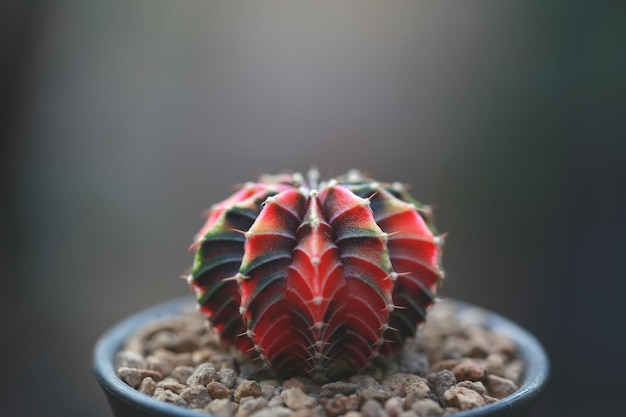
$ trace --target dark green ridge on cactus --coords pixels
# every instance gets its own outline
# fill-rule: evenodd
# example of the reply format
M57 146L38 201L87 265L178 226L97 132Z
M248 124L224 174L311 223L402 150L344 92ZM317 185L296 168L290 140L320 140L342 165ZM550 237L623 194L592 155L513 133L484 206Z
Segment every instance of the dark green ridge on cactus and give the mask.
M262 358L279 374L286 377L301 374L327 377L357 372L374 357L390 354L401 347L405 339L414 335L418 324L423 321L443 276L440 266L442 239L436 237L430 208L413 199L402 184L378 182L354 170L333 180L318 182L319 173L310 170L307 181L301 174L264 175L255 183L248 183L226 200L214 205L192 248L197 251L189 283L196 293L200 307L225 341Z

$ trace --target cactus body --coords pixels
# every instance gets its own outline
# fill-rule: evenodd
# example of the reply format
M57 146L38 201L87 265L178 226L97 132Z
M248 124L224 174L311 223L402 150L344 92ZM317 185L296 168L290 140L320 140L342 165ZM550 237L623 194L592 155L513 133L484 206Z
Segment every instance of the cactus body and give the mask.
M300 174L261 177L258 182L247 184L232 196L213 207L192 248L197 251L192 273L188 279L197 296L199 305L223 339L240 349L260 356L277 372L285 377L299 374L326 375L357 372L376 356L389 354L401 347L406 337L414 335L418 324L424 320L427 308L432 304L442 275L440 267L441 250L440 239L435 236L429 209L411 198L402 185L375 182L356 171L318 185L316 172L312 171L307 183Z

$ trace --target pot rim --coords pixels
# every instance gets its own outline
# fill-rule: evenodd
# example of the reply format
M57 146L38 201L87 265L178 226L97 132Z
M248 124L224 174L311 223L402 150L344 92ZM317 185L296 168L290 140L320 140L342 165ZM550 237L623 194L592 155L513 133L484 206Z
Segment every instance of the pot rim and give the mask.
M115 357L128 337L147 323L188 312L195 303L193 296L185 296L159 304L138 312L119 322L104 333L95 344L93 366L96 378L106 393L133 407L153 414L180 417L217 416L208 412L202 413L157 400L130 387L118 377L115 368ZM550 370L549 360L545 351L537 339L522 327L498 314L462 301L446 298L446 302L451 303L455 313L463 322L483 324L492 331L505 335L515 343L518 351L518 356L524 364L524 372L519 390L495 403L456 413L454 417L471 417L497 415L509 415L531 407L547 383Z

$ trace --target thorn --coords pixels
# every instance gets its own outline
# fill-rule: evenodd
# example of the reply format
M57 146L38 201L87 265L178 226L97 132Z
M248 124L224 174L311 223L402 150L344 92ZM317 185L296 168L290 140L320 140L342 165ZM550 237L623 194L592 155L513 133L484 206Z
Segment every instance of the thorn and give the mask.
M311 262L313 266L317 266L319 265L321 261L319 257L315 256L313 257L311 257Z
M243 315L241 316L245 315L246 311L246 308L244 306L240 306L239 311L240 315Z
M389 324L385 323L381 326L380 330L383 331L391 330L392 331L399 331L399 329L392 327Z
M199 247L205 240L205 239L203 236L195 241L189 246L188 251L189 252L197 251Z
M398 191L406 191L405 185L399 182L394 182L391 187L392 187L393 190Z
M399 273L397 272L393 272L389 274L385 279L391 279L392 281L396 281L398 277L407 276L411 275L413 273L409 272L403 272Z
M186 279L187 283L190 284L193 282L193 275L191 274L185 276L183 275L180 276L181 279Z
M242 234L245 236L247 233L247 232L236 228L232 228L231 231L234 232Z
M236 281L238 285L244 280L246 280L250 278L249 276L244 275L240 273L238 273L234 276L225 278L221 280L222 282L235 281Z
M434 238L434 242L438 245L442 247L444 246L446 237L447 237L448 233L446 232Z
M336 186L337 186L338 183L336 179L330 179L332 180L328 181L327 188L332 188Z
M311 301L310 299L307 303L313 303L317 306L320 306L322 302L330 300L328 299L330 298L325 298L320 296L316 296L318 297L314 297Z
M322 330L327 324L323 322L315 322L310 328L309 326L309 330L314 330L314 329L318 330Z
M237 337L247 336L251 339L253 338L254 334L252 330L250 329L249 329L244 332L237 335Z
M312 198L317 198L319 194L317 190L315 189L313 189L309 191L309 196Z
M390 304L387 305L386 309L388 312L392 312L396 309L403 310L401 309L406 309L406 307L402 306L395 305L390 303Z
M439 276L441 280L442 278L442 280L446 278L446 273L444 269L440 268L439 271Z
M432 206L428 205L425 205L419 208L412 204L413 208L419 212L421 212L428 216L430 216L433 214L433 210Z

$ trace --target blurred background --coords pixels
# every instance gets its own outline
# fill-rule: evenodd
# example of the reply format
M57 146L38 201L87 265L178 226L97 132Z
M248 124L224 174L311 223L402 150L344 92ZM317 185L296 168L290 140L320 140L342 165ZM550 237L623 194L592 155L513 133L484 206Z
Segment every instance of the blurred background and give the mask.
M191 265L192 257L186 250L202 221L199 213L231 193L231 184L243 182L262 172L305 171L314 164L328 177L359 167L382 180L410 182L415 198L435 205L439 229L449 232L444 263L448 277L441 295L467 300L506 315L531 331L545 344L552 361L552 379L533 416L623 415L624 317L626 234L625 177L620 167L626 159L626 30L624 2L592 7L582 2L553 2L539 7L527 2L472 3L347 1L341 2L143 2L9 1L0 6L1 170L0 236L2 385L0 408L6 416L111 416L91 369L92 347L100 334L127 315L189 291L178 275Z

